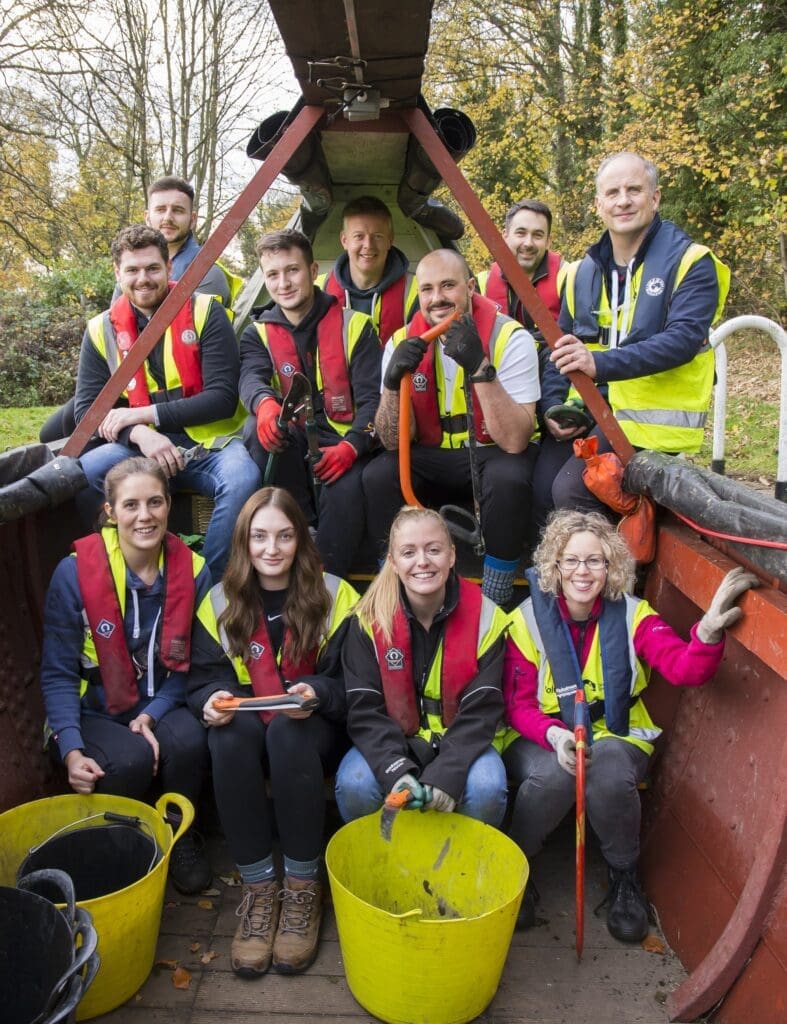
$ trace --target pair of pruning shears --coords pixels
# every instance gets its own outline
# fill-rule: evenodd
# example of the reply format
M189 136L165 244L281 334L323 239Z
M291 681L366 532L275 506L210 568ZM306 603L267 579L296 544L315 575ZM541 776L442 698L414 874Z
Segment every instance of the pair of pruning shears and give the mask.
M311 407L311 385L307 377L302 372L295 372L292 376L287 394L283 399L280 413L277 419L277 425L280 431L285 431L289 423L302 414L308 418L308 411ZM278 453L273 452L268 455L263 481L263 486L268 486L274 484L278 458Z
M200 460L208 454L208 450L200 443L190 448L185 448L179 445L177 449L180 454L183 461L183 469L187 468L192 463Z

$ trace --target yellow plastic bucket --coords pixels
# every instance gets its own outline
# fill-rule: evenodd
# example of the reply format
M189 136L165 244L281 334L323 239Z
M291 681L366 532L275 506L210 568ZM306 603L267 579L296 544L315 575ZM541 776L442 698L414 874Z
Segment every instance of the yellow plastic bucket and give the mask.
M480 1015L494 996L506 958L529 869L523 852L501 831L456 813L401 811L394 822L390 842L380 836L380 813L355 820L339 830L327 845L326 860L346 976L353 996L366 1010L390 1024L462 1024Z
M0 885L14 886L18 868L31 848L46 840L59 828L106 811L140 818L149 826L162 854L161 858L149 873L132 884L113 893L79 903L91 914L97 934L101 964L94 982L77 1008L77 1020L84 1020L109 1012L130 998L142 985L152 969L159 928L170 853L173 844L193 821L194 809L189 800L179 794L169 793L161 797L154 808L141 802L111 795L68 795L39 800L19 806L0 815ZM183 816L176 835L163 817L169 805L176 807Z

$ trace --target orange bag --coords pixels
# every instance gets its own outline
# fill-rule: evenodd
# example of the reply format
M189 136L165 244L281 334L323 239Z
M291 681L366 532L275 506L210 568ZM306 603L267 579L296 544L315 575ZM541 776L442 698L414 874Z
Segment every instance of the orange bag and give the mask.
M655 506L649 498L623 490L623 476L624 468L618 456L613 452L598 454L598 437L577 438L573 444L574 454L584 459L586 464L583 473L583 481L588 490L614 511L622 516L618 529L625 539L633 557L640 563L651 562L655 556Z

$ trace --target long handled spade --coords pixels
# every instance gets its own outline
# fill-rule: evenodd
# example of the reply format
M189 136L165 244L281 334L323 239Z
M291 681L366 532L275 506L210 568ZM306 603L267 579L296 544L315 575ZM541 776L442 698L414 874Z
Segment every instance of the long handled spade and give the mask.
M578 686L575 697L574 732L576 751L576 928L576 950L578 962L582 958L584 942L584 897L585 875L585 784L586 756L588 736L588 716L584 690Z
M286 430L288 423L296 418L304 408L304 400L311 397L311 386L307 377L303 373L297 372L292 375L289 389L282 402L281 411L277 419L277 425L281 431ZM268 456L263 479L263 486L268 486L274 483L279 452L271 452Z
M400 486L406 505L424 508L413 492L411 477L410 442L411 386L412 375L406 372L400 381L399 404L399 430L398 445ZM421 340L428 343L445 333L452 323L460 319L460 312L456 311L421 335Z

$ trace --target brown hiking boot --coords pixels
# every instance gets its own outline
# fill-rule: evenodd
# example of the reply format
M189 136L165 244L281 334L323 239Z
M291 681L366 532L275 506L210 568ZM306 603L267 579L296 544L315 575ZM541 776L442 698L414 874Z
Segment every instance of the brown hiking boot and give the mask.
M231 943L231 965L234 972L243 977L255 977L264 974L270 967L274 940L279 914L278 883L275 879L267 882L247 884L243 886L241 902L235 913L241 920Z
M322 916L323 888L320 882L287 877L284 886L279 895L282 904L279 924L273 947L273 966L279 973L292 974L301 972L310 966L316 957Z

